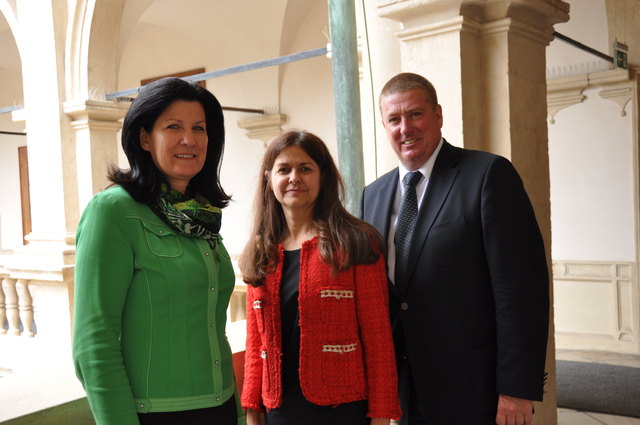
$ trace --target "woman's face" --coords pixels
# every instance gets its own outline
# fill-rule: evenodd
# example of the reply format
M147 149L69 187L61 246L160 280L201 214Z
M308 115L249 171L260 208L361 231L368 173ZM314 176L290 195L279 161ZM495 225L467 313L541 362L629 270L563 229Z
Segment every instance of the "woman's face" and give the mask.
M311 213L320 190L321 180L320 168L312 158L301 148L297 146L290 146L282 151L276 158L271 171L267 171L270 175L270 186L276 198L285 211L305 211Z
M201 103L193 101L176 100L158 117L150 133L141 128L140 139L141 147L150 153L156 167L162 172L172 189L185 193L190 180L202 170L206 159L208 139L205 113Z

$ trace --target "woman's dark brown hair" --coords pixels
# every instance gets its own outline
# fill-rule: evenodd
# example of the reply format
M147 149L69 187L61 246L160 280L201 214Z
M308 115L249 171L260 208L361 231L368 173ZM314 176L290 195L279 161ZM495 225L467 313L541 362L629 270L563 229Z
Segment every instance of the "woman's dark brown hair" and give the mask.
M273 139L264 155L260 172L260 181L255 198L253 227L247 244L240 258L239 265L246 283L256 286L263 284L266 275L273 271L278 258L278 244L282 242L288 233L285 217L281 206L275 197L270 185L269 176L276 159L288 147L297 146L306 152L319 166L321 178L320 190L314 206L313 215L314 225L319 234L319 246L322 259L331 265L334 272L347 269L357 264L366 264L375 262L384 248L384 240L374 227L351 215L343 206L344 184L339 172L324 142L312 133L301 131L288 131Z

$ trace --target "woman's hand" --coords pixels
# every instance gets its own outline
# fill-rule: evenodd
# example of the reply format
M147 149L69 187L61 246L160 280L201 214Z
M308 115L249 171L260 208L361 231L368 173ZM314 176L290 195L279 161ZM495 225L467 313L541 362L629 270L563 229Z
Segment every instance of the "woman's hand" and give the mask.
M260 412L257 411L252 409L247 409L246 412L246 421L247 425L260 425Z
M373 418L370 423L370 425L390 425L390 419L386 418Z

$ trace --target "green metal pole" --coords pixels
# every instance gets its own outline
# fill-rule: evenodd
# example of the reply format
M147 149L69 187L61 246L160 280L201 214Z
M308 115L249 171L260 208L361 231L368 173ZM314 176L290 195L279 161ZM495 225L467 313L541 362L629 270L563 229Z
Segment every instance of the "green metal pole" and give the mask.
M364 168L363 163L361 118L357 45L356 32L355 7L354 0L329 0L329 16L331 40L333 82L335 105L338 153L338 166L344 178L346 187L345 206L354 215L358 214L361 195L364 184Z

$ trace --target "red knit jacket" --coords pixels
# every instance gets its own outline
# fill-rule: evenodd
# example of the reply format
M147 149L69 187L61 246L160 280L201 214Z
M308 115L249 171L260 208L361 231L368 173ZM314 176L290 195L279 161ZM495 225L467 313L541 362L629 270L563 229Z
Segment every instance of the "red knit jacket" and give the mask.
M368 417L399 419L401 413L397 392L397 376L394 350L389 319L387 281L383 255L374 264L354 266L333 276L330 265L321 260L318 244L318 238L303 242L300 255L299 305L300 345L300 385L307 400L318 405L333 405L368 399ZM249 286L247 296L247 333L244 383L241 400L243 407L257 410L279 407L282 401L282 387L280 293L284 256L283 248L279 245L279 257L275 271L266 277L265 283L258 287Z

